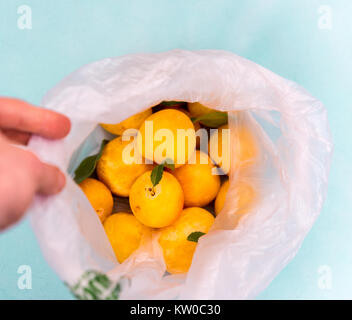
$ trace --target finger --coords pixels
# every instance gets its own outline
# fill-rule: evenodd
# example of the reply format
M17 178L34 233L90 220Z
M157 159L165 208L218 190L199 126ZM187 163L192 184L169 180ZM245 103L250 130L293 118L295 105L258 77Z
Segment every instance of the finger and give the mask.
M64 175L57 167L41 162L40 167L40 171L37 177L37 193L44 195L51 195L55 194L59 192L64 188L66 180Z
M33 178L33 172L29 164L34 163L37 158L28 152L9 143L10 141L0 133L0 215L0 229L3 229L18 221L23 215L26 210L29 206L34 194L35 194L36 185Z
M24 132L37 134L50 139L59 139L65 137L70 130L70 120L65 116L50 110L35 107L23 101L12 98L0 98L0 127L6 129L13 129Z
M11 129L5 129L3 130L2 131L3 135L7 137L10 141L10 142L19 144L23 145L27 145L29 140L31 136L31 134L26 132L23 132Z

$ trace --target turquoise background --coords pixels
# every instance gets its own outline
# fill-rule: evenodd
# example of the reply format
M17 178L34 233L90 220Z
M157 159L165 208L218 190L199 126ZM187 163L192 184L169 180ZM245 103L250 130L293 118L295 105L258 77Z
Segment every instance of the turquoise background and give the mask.
M214 0L204 1L178 0L121 1L113 0L44 0L0 0L0 95L18 97L39 105L43 94L65 76L84 64L107 57L139 52L157 52L175 48L190 49L219 49L228 50L252 60L279 74L300 84L326 105L335 145L328 196L321 214L296 257L276 278L258 298L265 299L352 299L352 189L351 185L352 177L352 98L352 62L352 0L288 0L238 1ZM44 260L27 219L0 236L0 299L71 299L71 295ZM24 4L29 5L32 10L33 30L21 30L17 28L17 7ZM32 290L20 290L17 286L18 275L17 270L20 265L29 265L32 269ZM318 10L321 5L330 5L332 15L332 29L318 29L319 14ZM331 288L319 288L319 266L328 266L331 271Z

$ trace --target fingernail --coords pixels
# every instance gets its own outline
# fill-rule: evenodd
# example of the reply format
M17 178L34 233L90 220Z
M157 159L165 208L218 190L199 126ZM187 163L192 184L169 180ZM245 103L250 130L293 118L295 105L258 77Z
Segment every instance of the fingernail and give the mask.
M65 187L66 179L64 174L60 172L58 179L58 191L60 191Z

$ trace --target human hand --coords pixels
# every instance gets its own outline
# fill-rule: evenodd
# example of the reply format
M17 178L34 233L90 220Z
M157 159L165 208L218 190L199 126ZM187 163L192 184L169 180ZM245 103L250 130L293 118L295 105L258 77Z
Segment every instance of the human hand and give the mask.
M32 134L42 136L49 139L59 139L65 137L68 133L70 129L70 122L68 118L53 111L35 107L25 102L11 98L0 98L0 230L4 229L16 222L21 218L30 204L33 198L36 194L47 195L58 193L65 186L65 176L57 167L41 162L34 154L29 151L20 148L12 143L26 145Z

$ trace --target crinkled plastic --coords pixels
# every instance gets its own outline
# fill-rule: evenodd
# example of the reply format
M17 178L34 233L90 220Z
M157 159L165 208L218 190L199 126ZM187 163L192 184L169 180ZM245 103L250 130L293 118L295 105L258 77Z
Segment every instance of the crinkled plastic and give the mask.
M138 54L106 59L84 66L71 74L49 92L42 101L44 106L67 115L72 120L72 130L68 137L60 141L50 141L37 137L32 138L29 146L41 159L58 166L67 173L67 185L61 194L49 198L37 197L30 211L33 228L45 257L51 266L66 283L73 287L86 271L93 270L105 273L111 280L128 279L122 283L121 299L254 299L274 278L296 254L304 238L319 215L326 194L332 146L326 111L323 105L299 86L250 61L229 52L212 50L196 51L174 50L155 54ZM98 150L100 142L107 134L96 124L101 123L117 123L132 115L165 100L173 100L193 102L198 101L208 106L229 112L230 129L244 121L252 128L260 146L260 155L252 171L241 178L255 182L261 196L255 205L239 222L234 220L235 196L232 185L238 175L233 171L230 176L230 187L224 208L217 217L211 231L200 239L188 275L165 275L165 267L156 237L149 239L123 264L118 263L98 218L85 196L72 179L72 173L82 159ZM236 116L238 110L242 110L241 115Z

